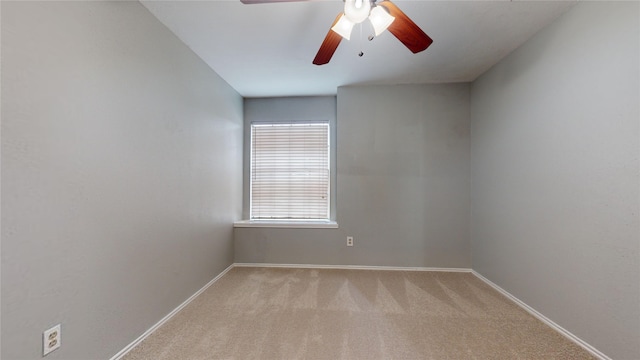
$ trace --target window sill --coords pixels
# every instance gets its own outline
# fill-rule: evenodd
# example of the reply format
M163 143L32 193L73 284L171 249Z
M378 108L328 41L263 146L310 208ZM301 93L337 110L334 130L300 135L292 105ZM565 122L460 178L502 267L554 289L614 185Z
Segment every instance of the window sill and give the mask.
M290 221L268 220L243 220L241 221L234 222L234 227L237 228L338 228L337 222L333 221Z

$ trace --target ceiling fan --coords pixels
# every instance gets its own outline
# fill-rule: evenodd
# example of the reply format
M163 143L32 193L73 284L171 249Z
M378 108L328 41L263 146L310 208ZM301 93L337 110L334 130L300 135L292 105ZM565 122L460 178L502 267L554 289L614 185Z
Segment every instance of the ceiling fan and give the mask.
M390 0L381 0L377 4L375 0L344 0L345 4L344 12L340 13L335 19L313 61L314 65L323 65L329 62L343 38L349 40L352 29L355 25L369 19L373 27L376 36L386 30L390 32L410 50L414 53L421 52L430 46L433 40ZM279 2L306 1L304 0L239 0L245 4L255 4Z

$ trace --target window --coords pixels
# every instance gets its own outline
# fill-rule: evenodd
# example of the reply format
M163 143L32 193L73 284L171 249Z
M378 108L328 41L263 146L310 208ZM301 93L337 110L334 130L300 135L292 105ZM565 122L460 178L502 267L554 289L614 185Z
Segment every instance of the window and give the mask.
M255 220L271 219L276 220L328 220L330 211L329 122L297 123L255 123L251 124L250 191L250 219Z

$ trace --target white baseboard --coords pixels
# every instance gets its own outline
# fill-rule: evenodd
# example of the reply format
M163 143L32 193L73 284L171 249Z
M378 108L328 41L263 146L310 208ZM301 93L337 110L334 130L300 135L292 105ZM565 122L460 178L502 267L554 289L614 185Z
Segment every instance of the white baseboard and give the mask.
M567 338L583 348L594 356L601 360L613 360L589 344L551 320L516 297L489 280L474 270L472 270L473 275L474 275L481 280L514 302L519 306L529 313Z
M280 268L292 268L315 269L328 269L351 270L375 270L398 271L424 271L447 272L472 272L472 269L466 268L447 268L425 267L402 267L380 266L343 265L326 265L304 264L284 264L262 263L235 263L234 266L239 267L257 267Z
M214 278L172 311L159 321L141 335L131 343L124 348L112 357L111 356L110 360L118 360L120 359L149 336L161 326L169 320L181 310L194 300L198 296L234 267L233 263Z

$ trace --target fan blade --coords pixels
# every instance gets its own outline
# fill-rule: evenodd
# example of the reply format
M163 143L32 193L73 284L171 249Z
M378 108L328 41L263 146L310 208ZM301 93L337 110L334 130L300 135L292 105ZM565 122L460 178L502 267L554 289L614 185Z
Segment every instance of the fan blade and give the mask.
M342 39L342 37L331 29L339 20L343 14L341 12L336 18L330 28L324 40L313 61L313 64L317 65L321 65L326 64L329 62L337 48Z
M244 4L264 4L268 3L287 2L293 2L310 1L308 0L239 0Z
M411 51L417 53L426 49L432 44L433 40L422 30L403 12L393 3L389 0L385 0L377 4L387 9L391 15L395 17L395 19L387 29Z

